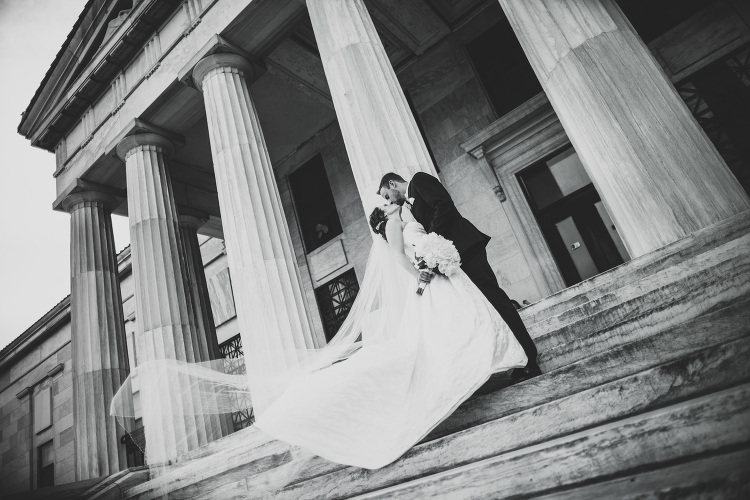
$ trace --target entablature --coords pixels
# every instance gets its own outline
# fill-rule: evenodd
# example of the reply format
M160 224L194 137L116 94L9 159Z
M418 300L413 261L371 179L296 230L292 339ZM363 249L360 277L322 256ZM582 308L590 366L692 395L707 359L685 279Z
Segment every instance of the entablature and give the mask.
M32 145L54 152L55 147L61 140L111 87L112 83L125 73L133 60L162 24L167 21L183 0L147 0L139 3L116 31L103 45L62 98L54 106L39 125L25 132L26 137L31 139Z

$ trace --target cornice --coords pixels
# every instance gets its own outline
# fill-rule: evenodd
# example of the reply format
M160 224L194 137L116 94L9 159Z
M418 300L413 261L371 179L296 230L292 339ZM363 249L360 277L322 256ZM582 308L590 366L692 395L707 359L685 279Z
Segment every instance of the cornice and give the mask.
M460 144L461 148L475 159L483 158L489 145L497 147L497 143L501 143L506 136L512 136L518 127L532 120L539 114L553 112L551 105L545 93L541 92L516 108L506 114Z
M30 327L14 340L0 352L0 370L3 370L9 364L35 346L46 337L46 333L55 331L56 327L69 318L70 314L70 295L68 295L46 313Z
M52 152L55 146L68 130L77 124L83 115L109 88L113 80L125 70L129 64L160 26L181 5L183 0L143 0L129 18L105 44L86 67L77 81L70 87L76 90L69 92L67 98L58 103L44 119L41 125L36 125L27 131L23 129L27 116L23 118L18 130L22 135L31 140L32 145Z

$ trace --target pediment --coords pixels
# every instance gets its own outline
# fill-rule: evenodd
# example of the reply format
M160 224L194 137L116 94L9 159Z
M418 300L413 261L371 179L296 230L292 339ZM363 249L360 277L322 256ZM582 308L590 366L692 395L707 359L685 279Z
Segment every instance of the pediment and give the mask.
M123 19L134 4L138 4L141 0L90 0L85 7L59 51L23 115L17 131L28 138L35 133L36 129L67 94L67 92L87 66L102 45L113 32L110 22L119 18Z

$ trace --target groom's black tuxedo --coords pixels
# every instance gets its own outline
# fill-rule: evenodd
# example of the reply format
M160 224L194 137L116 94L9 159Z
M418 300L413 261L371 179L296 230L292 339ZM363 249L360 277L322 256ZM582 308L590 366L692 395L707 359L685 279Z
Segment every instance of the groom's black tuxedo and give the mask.
M462 258L466 252L477 246L485 247L491 238L479 230L459 213L446 189L437 178L422 172L417 172L413 177L408 187L407 197L414 198L412 205L412 212L417 221L421 223L427 231L436 233L453 242Z
M459 213L446 189L437 178L419 171L413 177L408 186L407 197L414 199L412 203L412 212L416 220L423 225L428 232L434 232L452 241L461 256L462 264L461 268L482 292L508 325L524 349L531 364L536 362L537 350L518 313L505 292L500 288L496 277L487 260L486 246L491 238L480 231Z

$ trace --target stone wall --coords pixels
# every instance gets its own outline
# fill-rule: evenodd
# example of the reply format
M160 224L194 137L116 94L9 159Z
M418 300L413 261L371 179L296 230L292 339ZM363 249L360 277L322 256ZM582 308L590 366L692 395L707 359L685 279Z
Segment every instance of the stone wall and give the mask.
M504 206L493 192L487 177L493 175L484 159L477 160L468 155L459 145L486 127L497 118L485 95L459 39L456 35L448 37L432 48L414 63L399 74L400 81L411 97L440 171L441 180L448 190L461 213L492 238L487 248L488 258L502 288L515 300L535 302L544 296L532 277L530 267L513 232Z
M313 319L312 323L317 333L322 334L323 328L313 289L341 273L353 268L359 282L363 279L370 246L372 241L362 205L351 168L339 126L334 122L297 148L293 153L274 165L277 177L277 181L300 272L308 306ZM310 270L309 257L305 252L295 210L294 203L287 176L318 154L321 154L343 231L341 236L321 247L322 250L340 240L346 256L347 264L324 278L316 282Z
M75 481L75 450L73 420L71 329L67 299L55 310L61 310L47 321L34 325L38 333L30 337L28 342L17 347L19 354L8 352L7 360L0 360L0 490L3 494L26 491L37 487L38 447L53 439L55 470L55 486ZM222 239L201 237L201 251L212 301L212 307L217 325L217 338L220 343L236 335L238 331L226 258ZM134 368L139 355L134 350L132 338L136 329L135 302L133 293L134 279L129 270L130 251L126 249L118 258L121 280L121 290L130 364ZM47 388L51 390L52 425L44 429L33 430L34 417L32 408L34 397ZM49 371L63 364L62 371L49 376ZM138 412L139 401L136 395L135 405ZM29 386L33 390L23 393Z
M38 337L38 343L24 354L11 362L3 365L0 372L0 489L4 494L28 490L32 484L36 484L38 447L53 439L55 480L56 485L75 481L74 456L74 439L72 393L72 367L69 314L67 320ZM34 429L33 403L35 396L47 389L51 391L52 425L43 429ZM63 365L62 371L48 376L58 365Z

